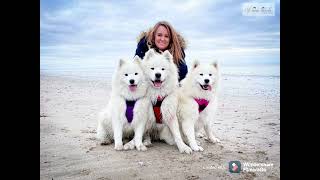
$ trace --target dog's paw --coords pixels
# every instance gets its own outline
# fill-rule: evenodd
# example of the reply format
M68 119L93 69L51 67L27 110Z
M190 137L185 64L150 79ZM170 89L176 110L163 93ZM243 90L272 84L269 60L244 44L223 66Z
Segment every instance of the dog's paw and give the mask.
M204 150L201 146L195 145L197 146L191 146L191 149L194 151L203 151Z
M199 147L201 145L200 141L196 140L196 143Z
M133 144L131 141L127 143L123 146L124 151L125 150L133 150L135 147L134 142Z
M116 144L114 148L114 149L118 151L123 150L124 146L123 148L123 144Z
M151 146L152 144L150 139L147 139L143 141L143 145L147 147Z
M214 137L212 137L207 140L212 143L217 143L221 142L218 138Z
M181 153L191 154L192 153L192 149L188 146L187 145L183 145L180 149L179 147L180 154Z
M199 132L199 133L196 134L196 137L199 138L203 138L204 136L204 134L203 134Z
M137 145L136 147L138 151L146 151L147 149L147 147L145 145L141 144L142 145Z

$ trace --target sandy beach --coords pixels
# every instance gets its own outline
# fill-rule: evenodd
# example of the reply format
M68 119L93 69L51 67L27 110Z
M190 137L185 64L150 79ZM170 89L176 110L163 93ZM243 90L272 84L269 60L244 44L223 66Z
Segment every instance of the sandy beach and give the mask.
M212 124L214 132L221 142L217 144L208 143L205 139L200 139L204 152L194 152L190 155L186 154L180 154L176 146L171 146L161 142L156 142L145 152L140 152L136 150L126 151L115 151L113 145L105 146L99 145L95 137L97 122L97 113L107 105L110 93L110 79L100 80L88 80L84 79L58 76L51 76L41 73L40 78L40 179L95 179L99 180L114 179L238 179L280 179L280 77L265 77L233 76L223 77L219 103L218 115ZM229 173L229 161L240 161L243 169L246 163L264 163L273 165L265 167L261 166L251 167L252 172L242 171L238 173Z

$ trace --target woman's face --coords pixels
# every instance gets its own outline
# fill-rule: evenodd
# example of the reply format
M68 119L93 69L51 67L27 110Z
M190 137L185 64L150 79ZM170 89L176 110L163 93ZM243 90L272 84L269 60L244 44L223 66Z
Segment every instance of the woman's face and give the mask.
M169 32L167 30L164 26L159 26L157 30L156 29L155 38L155 44L157 47L158 48L163 51L167 49L169 45L170 40L169 36Z

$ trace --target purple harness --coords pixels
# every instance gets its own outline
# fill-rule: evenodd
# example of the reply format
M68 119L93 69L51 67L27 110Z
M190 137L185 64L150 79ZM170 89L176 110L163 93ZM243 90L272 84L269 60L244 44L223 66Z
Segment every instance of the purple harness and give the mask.
M133 111L135 104L137 100L133 101L130 101L126 100L126 108L127 106L126 111L126 115L125 113L128 123L131 123L133 119Z
M199 109L198 107L199 113L203 111L207 106L209 103L210 102L205 99L200 99L194 98L194 100L198 103L199 107Z

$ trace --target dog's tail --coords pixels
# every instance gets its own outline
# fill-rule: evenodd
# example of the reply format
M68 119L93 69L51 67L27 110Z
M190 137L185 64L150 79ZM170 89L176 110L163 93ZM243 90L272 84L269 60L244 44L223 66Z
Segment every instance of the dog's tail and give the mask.
M110 114L108 111L108 109L105 109L98 114L98 119L97 132L96 137L100 142L105 143L111 143L111 142L113 138L112 124Z

